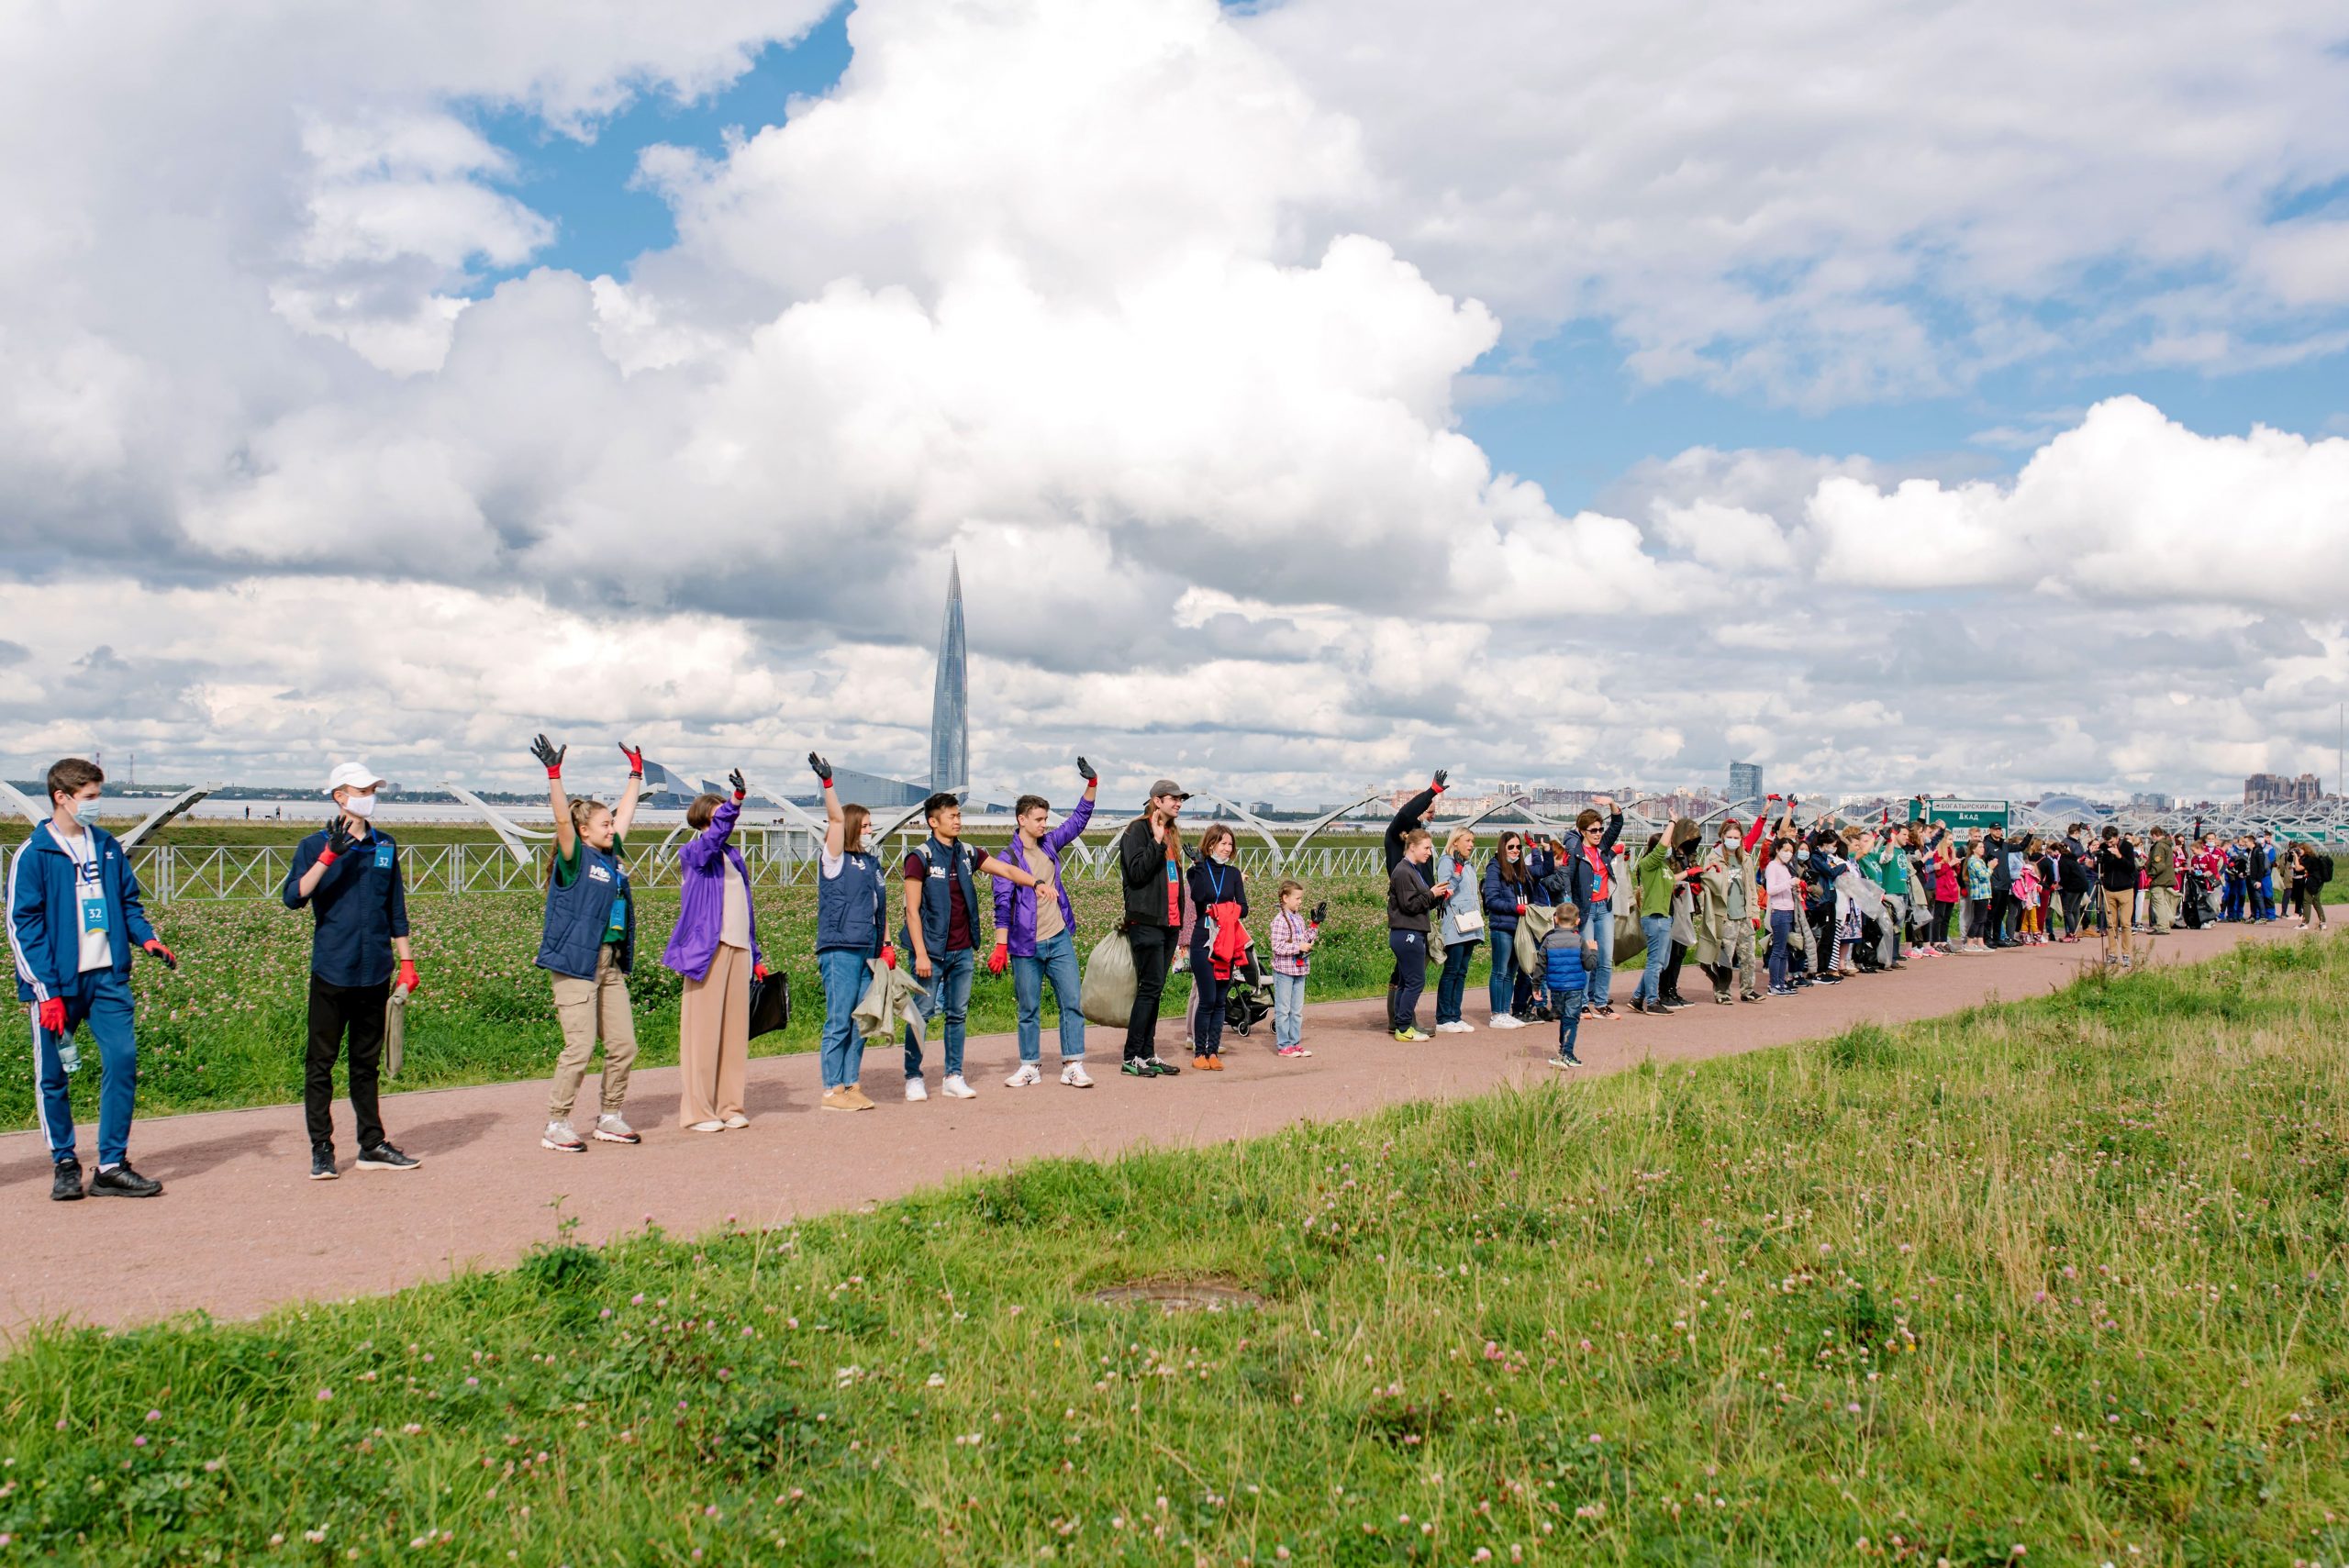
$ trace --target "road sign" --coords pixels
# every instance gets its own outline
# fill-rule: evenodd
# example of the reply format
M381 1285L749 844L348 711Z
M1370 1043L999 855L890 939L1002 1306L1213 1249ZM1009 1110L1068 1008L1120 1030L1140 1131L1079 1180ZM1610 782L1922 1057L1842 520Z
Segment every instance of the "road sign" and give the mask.
M2002 830L2009 826L2010 803L2004 800L1976 800L1948 798L1931 799L1920 798L1912 802L1912 816L1923 816L1926 819L1943 824L1954 830L1997 828Z

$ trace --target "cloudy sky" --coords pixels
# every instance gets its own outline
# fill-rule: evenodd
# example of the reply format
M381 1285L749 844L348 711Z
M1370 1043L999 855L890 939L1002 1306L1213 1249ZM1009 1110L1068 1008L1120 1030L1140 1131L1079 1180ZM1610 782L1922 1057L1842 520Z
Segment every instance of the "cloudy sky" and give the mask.
M685 768L789 767L812 745L875 773L921 767L944 576L958 550L969 599L975 784L991 795L1058 778L1083 750L1122 788L1164 768L1243 795L1308 802L1447 763L1466 780L1718 782L1734 756L1795 789L2232 793L2251 770L2332 773L2336 709L2349 682L2349 17L2335 0L2267 0L2213 27L2208 7L2037 0L1916 5L1368 0L715 0L127 3L0 11L0 770L25 778L63 751L136 752L141 776L305 782L351 752L404 780L529 784L528 737L544 727L592 755L624 736Z

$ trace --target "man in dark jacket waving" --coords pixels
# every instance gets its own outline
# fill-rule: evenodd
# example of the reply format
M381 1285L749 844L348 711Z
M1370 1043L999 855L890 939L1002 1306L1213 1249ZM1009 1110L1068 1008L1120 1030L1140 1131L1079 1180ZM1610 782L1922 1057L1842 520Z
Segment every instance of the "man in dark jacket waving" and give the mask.
M1410 797L1392 817L1384 834L1384 866L1390 879L1406 854L1406 835L1424 826L1432 817L1435 804L1447 786L1448 770L1439 769L1433 772L1430 787ZM1387 987L1388 1015L1394 1016L1403 975L1399 964L1391 969Z

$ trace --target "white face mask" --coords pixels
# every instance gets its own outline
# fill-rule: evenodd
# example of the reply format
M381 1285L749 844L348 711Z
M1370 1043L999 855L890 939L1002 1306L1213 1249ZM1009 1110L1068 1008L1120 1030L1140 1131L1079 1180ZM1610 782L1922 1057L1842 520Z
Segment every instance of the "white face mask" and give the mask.
M373 795L352 793L343 803L341 808L350 815L362 820L370 818L375 807L376 798Z
M1227 848L1219 848L1212 853L1210 858L1219 866L1230 863L1230 852Z

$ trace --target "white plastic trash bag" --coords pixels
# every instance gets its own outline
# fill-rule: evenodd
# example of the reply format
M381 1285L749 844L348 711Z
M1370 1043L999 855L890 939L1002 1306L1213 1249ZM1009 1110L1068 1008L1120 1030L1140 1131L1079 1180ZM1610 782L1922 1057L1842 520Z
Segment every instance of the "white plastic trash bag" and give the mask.
M1124 1028L1130 1018L1137 986L1133 953L1130 940L1123 930L1113 930L1094 947L1082 979L1080 1011L1088 1021L1099 1026Z

